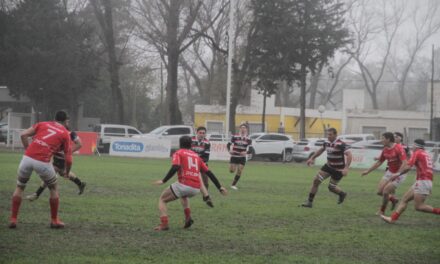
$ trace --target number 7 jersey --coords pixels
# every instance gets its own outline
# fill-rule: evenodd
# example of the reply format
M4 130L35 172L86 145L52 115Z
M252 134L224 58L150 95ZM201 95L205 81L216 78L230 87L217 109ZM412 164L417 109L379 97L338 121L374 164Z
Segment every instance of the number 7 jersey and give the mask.
M198 154L191 150L187 149L180 149L173 154L172 165L176 165L180 166L178 173L178 179L179 183L198 189L200 189L201 185L199 176L201 172L207 172L209 169L203 161L198 155Z
M35 133L33 137L32 142L25 151L25 155L33 159L38 160L44 162L50 162L51 158L56 152L63 151L65 155L67 163L71 163L70 142L70 135L68 130L61 124L57 122L52 121L50 122L41 122L34 125Z

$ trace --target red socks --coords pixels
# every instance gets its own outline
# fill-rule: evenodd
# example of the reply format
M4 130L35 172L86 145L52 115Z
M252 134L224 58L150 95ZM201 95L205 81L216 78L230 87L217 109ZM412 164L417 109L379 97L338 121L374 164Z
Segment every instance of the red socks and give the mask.
M51 198L49 199L51 211L51 218L53 221L57 219L58 210L59 204L59 198Z
M440 208L433 208L432 213L437 214L439 214L440 216Z
M20 196L13 196L12 199L11 216L12 219L17 219L18 214L22 199Z
M160 218L162 228L163 227L167 227L168 225L168 216L161 216Z
M392 203L398 202L398 199L397 199L392 195L389 196L389 201L394 202Z
M399 218L400 214L399 213L395 211L395 212L392 213L391 216L392 221L395 221Z
M189 219L191 215L191 213L190 208L185 208L184 211L185 215L185 219Z

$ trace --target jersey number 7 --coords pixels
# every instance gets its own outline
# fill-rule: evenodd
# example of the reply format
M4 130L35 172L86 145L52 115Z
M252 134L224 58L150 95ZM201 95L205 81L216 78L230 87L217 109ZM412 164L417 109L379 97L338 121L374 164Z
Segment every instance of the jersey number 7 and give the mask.
M50 133L48 134L43 137L42 138L42 139L46 139L50 137L55 135L57 132L56 131L51 129L47 129L47 131Z

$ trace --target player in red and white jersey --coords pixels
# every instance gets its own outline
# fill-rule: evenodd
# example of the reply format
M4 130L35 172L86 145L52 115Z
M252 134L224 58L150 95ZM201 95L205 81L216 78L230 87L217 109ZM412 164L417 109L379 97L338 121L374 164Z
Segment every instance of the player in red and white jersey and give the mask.
M80 178L76 176L75 172L70 171L68 175L64 175L65 163L65 159L63 150L58 152L53 155L53 160L52 164L56 172L61 176L71 181L77 185L78 189L78 194L81 195L84 191L86 184L86 182L80 180ZM79 150L82 146L81 140L74 130L70 132L71 146L71 152L74 153ZM34 201L38 199L43 192L47 187L44 181L43 181L35 192L31 194L26 196L26 199L30 201ZM66 127L69 131L69 119L65 122L67 123Z
M337 131L334 127L327 129L327 140L319 150L307 161L307 165L309 166L314 163L315 158L319 157L325 150L327 153L327 163L323 166L315 177L309 194L308 200L300 205L303 207L312 208L314 198L318 190L320 184L326 179L330 177L330 181L328 187L329 191L338 195L338 204L341 204L345 200L347 193L343 191L338 185L339 181L348 174L348 170L352 160L352 155L350 150L345 143L337 138Z
M231 155L230 161L230 165L229 169L230 173L235 173L235 176L231 186L232 189L237 190L239 189L236 186L240 178L246 163L246 158L249 150L249 146L252 144L252 140L248 136L248 128L246 124L241 124L239 128L241 132L237 135L233 135L230 142L227 144L227 148ZM231 148L232 145L232 150Z
M201 172L206 173L207 175L222 194L226 195L227 191L220 183L213 173L208 168L198 155L198 154L191 150L192 137L186 136L182 136L180 139L180 149L173 154L172 162L172 166L163 180L159 180L154 183L157 185L161 185L168 181L177 171L179 180L163 191L159 200L159 207L161 224L154 229L158 231L168 230L169 228L168 224L167 203L176 200L180 198L184 209L185 219L185 223L184 228L189 228L193 223L191 216L191 212L188 198L192 197L199 193L201 188L205 188L202 183Z
M72 159L70 148L70 138L69 131L65 128L67 117L66 111L58 111L55 116L55 121L38 123L22 132L21 137L22 143L25 149L25 153L19 166L18 171L17 187L12 197L12 204L9 228L15 228L17 224L17 218L22 199L22 195L26 185L33 171L35 171L45 183L50 190L51 228L60 228L64 227L64 223L60 221L58 217L59 197L57 186L57 179L55 170L50 162L52 157L56 152L63 151L65 156L65 174L68 175L71 167ZM29 146L28 137L32 137L32 142Z
M388 223L394 223L405 210L408 204L411 200L415 200L415 208L417 211L436 214L440 215L440 208L433 208L432 206L425 204L426 198L431 194L432 188L433 173L431 156L424 150L425 144L424 140L420 139L415 139L413 146L413 152L411 157L407 164L401 168L400 168L398 172L393 174L391 178L397 178L402 174L406 174L414 165L416 168L416 181L404 195L401 202L399 204L396 211L391 214L391 218L381 214L381 218Z
M394 134L390 132L385 132L387 133L382 134L382 141L384 148L377 162L371 166L368 170L363 171L361 175L364 176L368 175L370 172L380 167L386 159L388 168L384 175L378 184L377 195L382 196L382 203L377 215L384 214L390 197L389 196L394 193L397 188L406 178L406 174L402 174L397 178L393 180L391 179L393 174L399 171L399 169L406 165L406 161L407 157L404 149L401 144L397 144L393 141L395 141ZM392 199L393 209L397 203L397 199L393 200Z

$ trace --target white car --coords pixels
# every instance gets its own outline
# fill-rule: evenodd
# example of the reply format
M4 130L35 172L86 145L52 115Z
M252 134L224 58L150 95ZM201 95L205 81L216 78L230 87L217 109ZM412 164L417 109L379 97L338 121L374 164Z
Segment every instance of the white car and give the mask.
M97 149L102 153L108 153L110 145L111 139L113 137L123 137L127 138L129 137L133 137L143 134L139 130L134 127L125 125L113 124L99 124L94 126L94 132L97 132L98 136Z
M258 157L269 158L272 162L280 159L284 161L289 162L293 159L291 155L294 145L294 143L290 136L284 134L272 133L255 133L250 135L251 141L252 139L252 144L249 148L249 159L253 159L254 157Z
M153 130L149 133L136 136L134 137L139 138L144 138L165 139L169 139L171 142L171 150L175 150L179 148L179 140L181 136L193 136L194 134L194 130L192 126L178 125L168 125L166 126L161 126Z
M296 143L293 149L292 156L293 160L299 162L307 160L320 148L321 148L326 139L320 138L310 138L306 139L303 139Z

